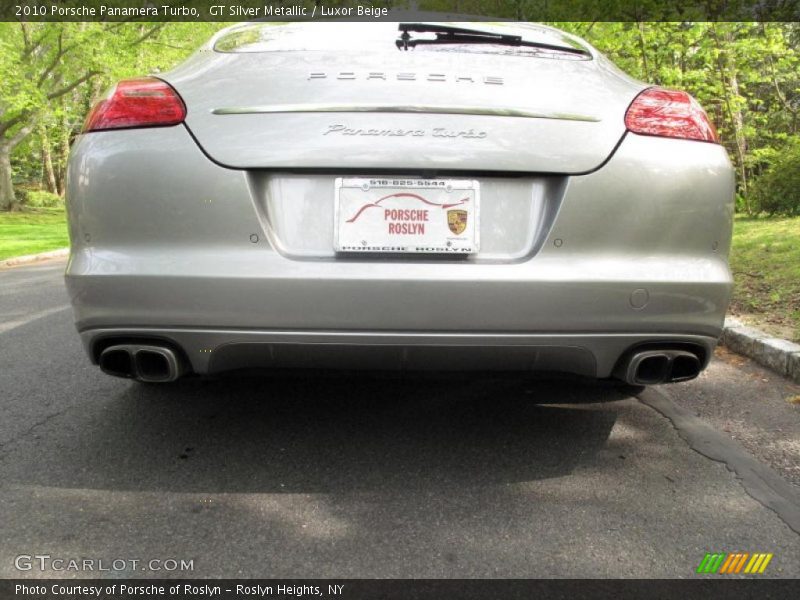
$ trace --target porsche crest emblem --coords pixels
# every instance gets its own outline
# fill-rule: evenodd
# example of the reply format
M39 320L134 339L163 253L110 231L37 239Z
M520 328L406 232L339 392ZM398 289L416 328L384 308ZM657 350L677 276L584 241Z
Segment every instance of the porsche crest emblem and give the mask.
M459 235L464 232L467 226L468 214L467 210L449 210L447 212L448 226L451 232L456 235Z

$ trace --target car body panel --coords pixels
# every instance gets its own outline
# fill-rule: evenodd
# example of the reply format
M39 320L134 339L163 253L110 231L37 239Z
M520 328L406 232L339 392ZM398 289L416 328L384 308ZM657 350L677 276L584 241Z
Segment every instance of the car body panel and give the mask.
M437 167L464 170L577 173L595 170L611 153L625 131L623 114L632 100L646 86L620 74L603 60L575 60L451 52L397 51L393 43L397 36L397 24L369 24L370 30L379 27L386 39L386 50L366 52L362 50L243 53L218 53L206 48L199 56L173 71L159 76L176 88L189 107L186 124L208 156L222 165L240 168L368 169L415 170Z

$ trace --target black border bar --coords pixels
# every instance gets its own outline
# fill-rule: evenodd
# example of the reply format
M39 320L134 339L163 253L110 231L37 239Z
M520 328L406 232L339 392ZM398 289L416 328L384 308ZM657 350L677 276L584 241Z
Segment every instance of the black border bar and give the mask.
M406 21L429 20L446 21L500 19L523 21L673 21L800 21L800 0L295 0L4 0L0 9L0 21L57 22L108 21L195 22L204 21L237 22L253 20L282 21L310 20L381 21Z
M190 600L222 599L227 600L286 599L361 600L494 599L590 599L647 598L651 600L673 600L677 598L724 598L774 600L800 597L800 580L762 579L761 578L731 579L715 576L706 576L702 578L678 580L590 580L541 579L479 580L449 579L428 580L346 579L329 580L311 579L279 580L183 579L159 580L137 579L32 579L0 580L0 598L7 600L82 600L86 599L119 600L147 599ZM129 593L121 590L137 588Z

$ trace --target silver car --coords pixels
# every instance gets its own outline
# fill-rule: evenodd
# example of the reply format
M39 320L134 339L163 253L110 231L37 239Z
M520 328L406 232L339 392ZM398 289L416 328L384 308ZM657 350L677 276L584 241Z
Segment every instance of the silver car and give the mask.
M536 24L423 23L365 23L241 24L222 31L169 74L121 82L93 108L73 149L68 172L68 209L72 247L66 277L78 328L89 357L107 373L154 383L242 368L356 368L360 369L555 372L649 384L692 379L706 366L720 334L732 287L727 259L732 231L734 176L728 157L703 109L685 92L656 88L629 78L582 39Z

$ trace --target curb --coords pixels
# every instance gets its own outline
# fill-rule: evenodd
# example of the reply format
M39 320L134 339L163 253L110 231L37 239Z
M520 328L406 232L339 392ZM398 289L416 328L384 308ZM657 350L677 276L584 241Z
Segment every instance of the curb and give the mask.
M68 256L69 252L69 247L37 254L14 257L0 261L0 268L23 265L48 259L64 257Z
M721 338L721 343L731 350L752 359L761 365L800 384L800 344L793 343L770 335L757 329L745 325L735 317L728 316L725 321Z

